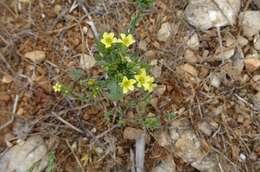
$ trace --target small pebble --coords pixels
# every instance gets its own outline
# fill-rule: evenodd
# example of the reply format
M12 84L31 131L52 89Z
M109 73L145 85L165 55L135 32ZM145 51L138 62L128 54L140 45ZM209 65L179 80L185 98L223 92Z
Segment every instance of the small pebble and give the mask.
M240 153L239 157L240 155L240 160L242 161L246 161L247 158L245 154L241 153Z

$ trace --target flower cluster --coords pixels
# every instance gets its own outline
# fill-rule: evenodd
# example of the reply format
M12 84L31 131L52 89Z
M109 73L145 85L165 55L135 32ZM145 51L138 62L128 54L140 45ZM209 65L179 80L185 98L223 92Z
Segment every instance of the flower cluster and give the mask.
M152 92L155 86L154 78L147 73L146 68L147 65L143 64L138 57L133 53L130 52L132 51L128 48L136 42L132 34L127 34L121 33L120 38L116 38L114 33L110 32L104 32L100 40L97 45L98 53L96 57L98 62L104 70L104 76L106 76L105 80L88 79L86 84L84 84L86 80L81 80L79 81L88 87L84 90L91 92L95 98L102 90L103 87L108 93L110 100L120 100L123 96L123 95L135 90L135 88L141 88L145 91ZM53 87L54 92L73 96L84 97L85 93L77 93L67 86L57 82ZM76 80L81 77L76 76ZM78 75L78 72L75 73Z
M123 75L121 79L119 84L122 89L123 93L126 94L130 91L133 91L135 88L135 86L139 88L143 88L145 91L152 92L152 91L155 86L154 82L154 78L151 76L147 75L145 68L139 67L138 68L139 64L135 64L133 62L129 56L127 55L121 55L125 53L123 52L118 53L118 49L113 50L112 48L114 54L115 54L115 57L117 53L124 58L123 59L123 60L130 64L134 64L135 66L137 66L133 68L129 69L131 74ZM134 42L135 44L135 40L132 34L127 34L121 33L120 35L120 39L116 38L114 33L110 32L110 33L105 32L102 37L100 41L105 47L107 50L107 48L111 48L114 44L119 44L124 46L125 47L130 47ZM116 68L116 72L119 72L118 68ZM116 59L112 59L115 60L111 63L115 63ZM119 65L115 64L117 65L115 66L121 66ZM128 66L127 64L124 65ZM132 70L135 69L134 71Z
M58 92L57 93L62 91L62 85L60 83L56 83L53 87L54 92Z
M66 95L68 95L70 91L69 88L64 85L63 85L58 82L57 83L56 82L54 86L53 84L53 89L55 93L62 93Z
M114 33L110 32L110 33L105 32L103 35L102 40L101 38L101 43L105 45L105 48L109 48L113 46L112 45L116 43L120 43L126 46L127 47L131 46L131 45L136 42L135 41L132 34L125 35L127 34L121 33L120 36L121 38L119 39L115 38L115 37Z
M154 82L154 78L151 76L147 75L145 69L143 68L137 73L139 74L134 75L134 78L136 79L128 79L125 75L123 78L122 82L120 84L121 88L122 87L124 95L125 94L129 92L129 91L133 91L134 89L135 84L137 84L137 87L141 88L142 86L145 91L152 92L154 88L157 85Z

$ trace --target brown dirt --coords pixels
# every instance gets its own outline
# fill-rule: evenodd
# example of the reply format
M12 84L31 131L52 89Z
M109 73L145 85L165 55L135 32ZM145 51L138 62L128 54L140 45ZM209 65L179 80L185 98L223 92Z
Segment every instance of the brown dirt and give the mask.
M0 125L4 124L10 119L16 94L19 98L15 118L27 121L32 128L25 137L35 133L41 134L49 144L50 149L55 149L57 161L56 171L79 171L78 165L65 142L76 145L76 154L80 159L86 152L89 156L89 162L82 162L86 171L94 172L115 171L113 172L126 171L131 166L129 152L135 142L123 139L123 128L117 128L107 133L96 141L93 139L114 126L114 122L108 123L104 117L104 113L111 105L105 101L92 102L93 105L86 108L82 102L67 99L53 92L52 85L57 81L74 85L68 78L68 73L71 68L79 68L79 58L74 56L86 52L94 47L94 37L90 27L83 18L84 12L78 7L69 14L67 10L73 5L71 0L63 1L59 0L51 2L47 1L34 0L30 8L28 4L22 4L19 8L15 0L5 0L0 2L0 79L9 74L12 78L12 83L0 83ZM198 135L208 148L214 147L219 154L238 166L243 171L253 171L259 159L260 154L259 133L259 112L254 111L246 102L250 102L250 97L256 93L249 82L244 83L228 79L217 89L209 86L208 74L212 72L218 72L223 70L218 62L192 64L198 71L199 82L191 80L190 76L176 71L177 66L185 63L182 57L186 49L184 39L192 29L178 13L185 8L186 1L170 0L157 0L155 7L146 12L145 16L139 23L135 34L137 41L146 40L148 44L147 49L152 52L152 56L144 57L144 52L135 47L140 55L149 61L153 59L164 59L163 71L157 83L166 86L166 91L158 98L157 109L151 108L151 112L162 115L168 112L178 111L184 109L182 116L189 119ZM110 31L117 33L123 32L128 25L132 15L136 13L136 5L128 1L118 1L108 0L104 1L86 0L87 8L99 32ZM161 159L172 153L159 146L153 136L146 149L146 167L148 171ZM217 30L211 30L204 33L199 31L202 47L198 52L201 56L204 49L209 51L209 56L213 54L218 46ZM171 22L179 26L175 36L165 43L157 42L156 35L162 22ZM210 120L218 123L220 129L215 137L207 137L198 130L197 124L204 119ZM5 140L9 134L13 142L21 136L14 134L15 122L0 131L0 152L6 148ZM44 62L36 65L24 57L25 53L34 50L42 50L47 54ZM174 156L178 171L196 171L191 166ZM53 113L59 114L71 124L83 130L85 134L81 134L65 125L55 117ZM240 35L238 26L231 29L225 28L222 34L229 33L235 36ZM54 9L57 4L62 6L60 14L65 14L57 16ZM239 160L239 153L244 153L248 158L244 163ZM83 27L89 28L84 39L82 36L81 31ZM219 115L207 115L214 113L219 107L224 108ZM260 72L248 73L244 70L240 77L247 73L251 77ZM97 148L102 148L105 153L98 153ZM128 122L133 128L139 125ZM97 69L91 69L90 73L95 73ZM248 49L244 49L244 54L249 53ZM96 132L87 133L95 128ZM89 147L95 141L94 147ZM246 7L244 2L242 10ZM253 8L250 4L248 8Z

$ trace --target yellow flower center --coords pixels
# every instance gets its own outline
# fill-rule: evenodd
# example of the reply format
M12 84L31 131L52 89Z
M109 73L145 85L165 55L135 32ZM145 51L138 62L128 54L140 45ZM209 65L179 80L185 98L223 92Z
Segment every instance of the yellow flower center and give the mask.
M128 79L127 81L124 81L122 85L123 87L128 88L129 88L130 85L131 87L131 83Z
M61 86L62 88L61 84L57 83L53 86L54 92L61 92Z
M105 41L107 44L112 44L113 42L113 38L109 37L107 37L106 36Z

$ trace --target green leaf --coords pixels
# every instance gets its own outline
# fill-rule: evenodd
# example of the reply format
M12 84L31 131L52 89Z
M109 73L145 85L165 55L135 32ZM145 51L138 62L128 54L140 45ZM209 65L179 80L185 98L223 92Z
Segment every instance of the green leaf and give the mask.
M138 4L141 9L146 9L150 8L154 5L155 1L156 0L135 0Z
M136 15L132 17L129 25L128 33L133 34L135 32L136 26L140 17L140 15Z
M107 85L108 89L109 89L109 93L108 97L113 101L117 101L122 99L123 98L123 94L122 89L119 85L117 81L109 81Z
M145 128L153 130L157 128L160 128L161 126L160 119L156 117L148 117L143 120L143 124Z
M168 113L167 112L164 116L164 119L167 121L171 121L175 119L176 117L176 113L172 112Z
M75 81L79 80L82 76L83 75L83 71L79 69L72 69L69 74L70 78Z
M49 153L48 158L48 163L47 167L46 172L54 172L55 164L56 157L55 156L55 151L53 150Z

